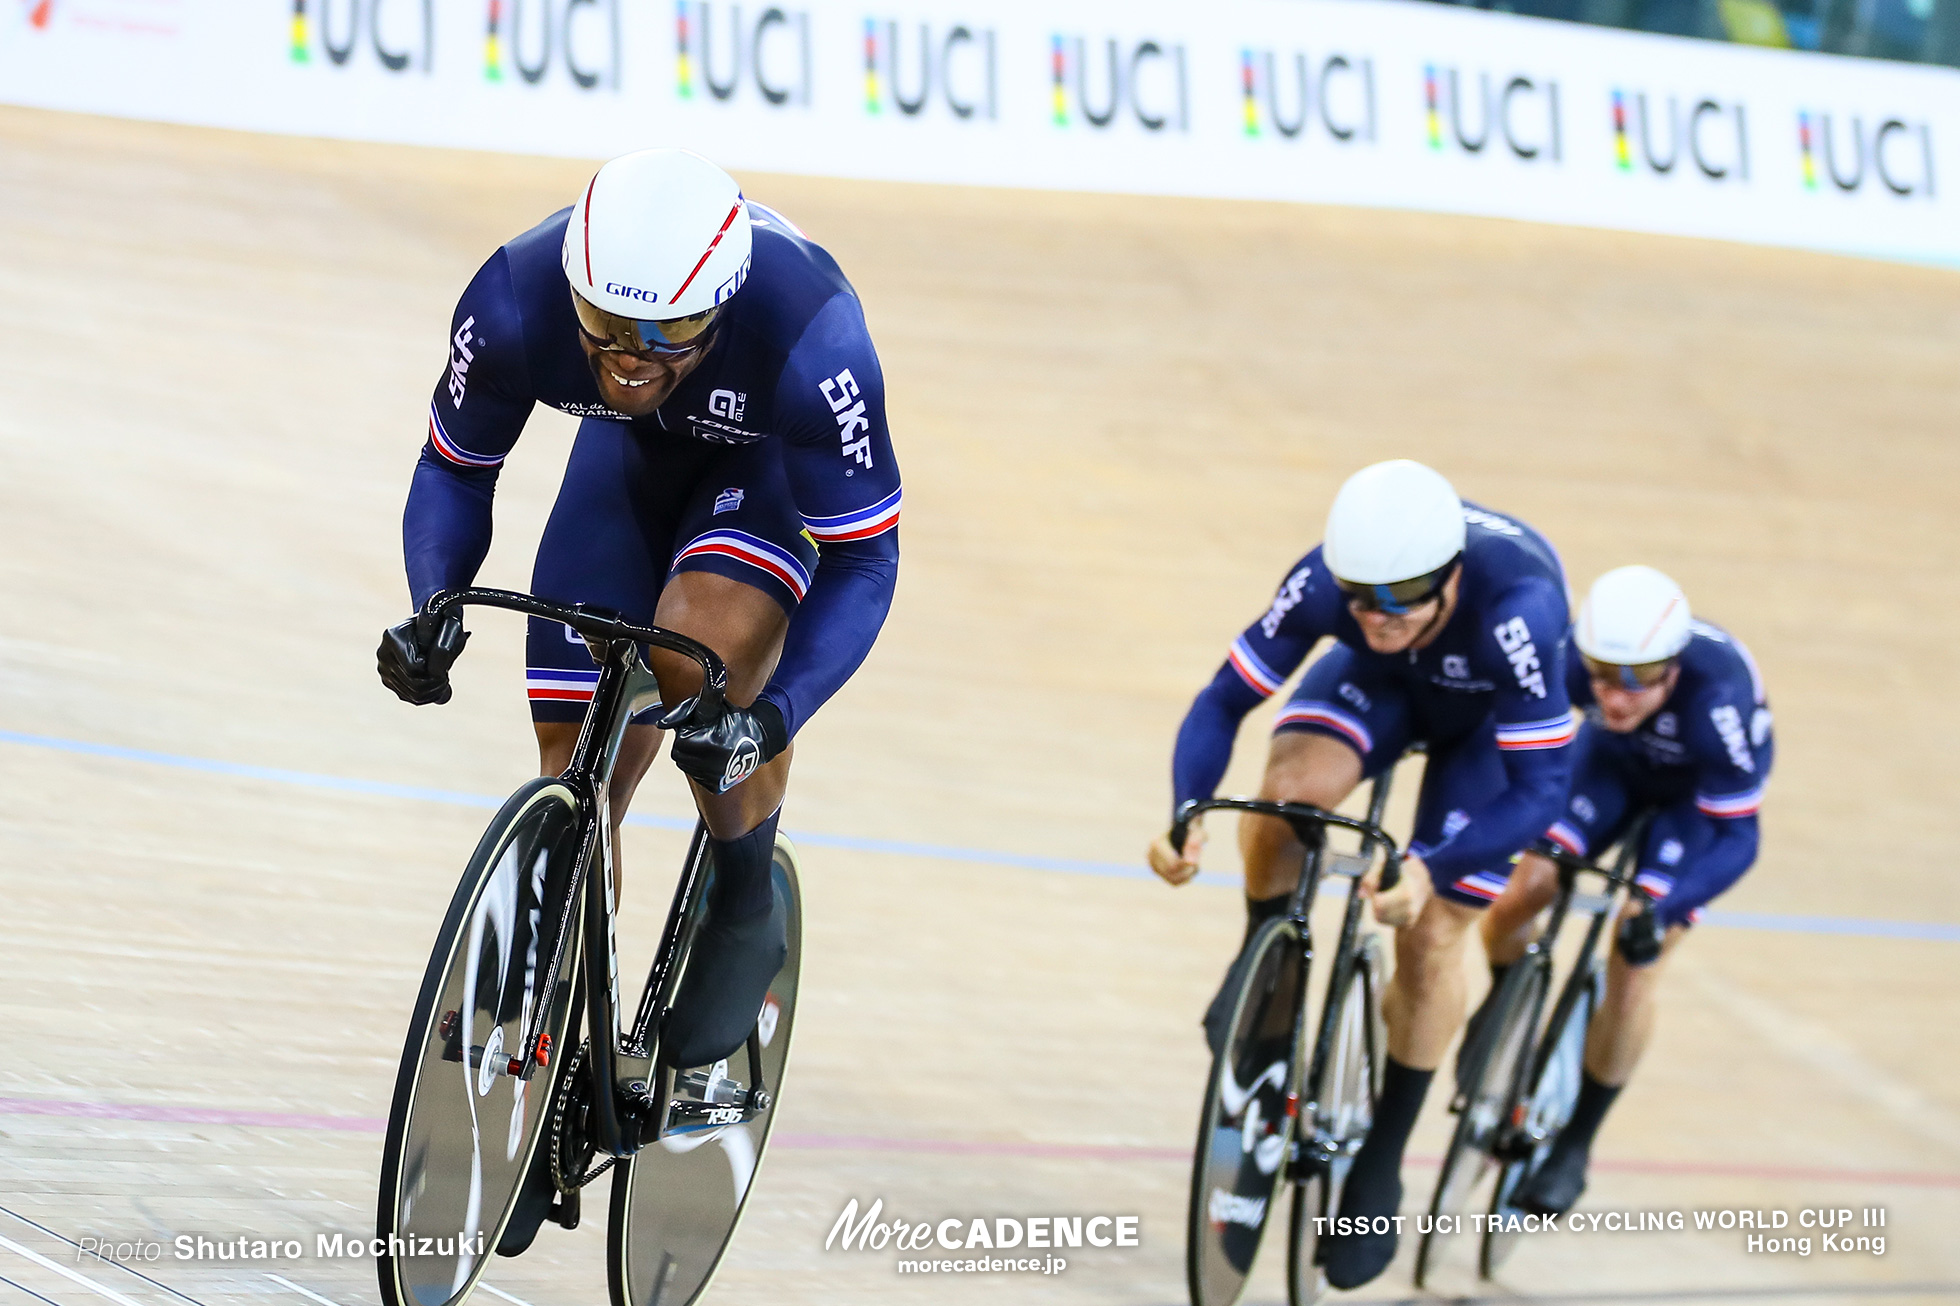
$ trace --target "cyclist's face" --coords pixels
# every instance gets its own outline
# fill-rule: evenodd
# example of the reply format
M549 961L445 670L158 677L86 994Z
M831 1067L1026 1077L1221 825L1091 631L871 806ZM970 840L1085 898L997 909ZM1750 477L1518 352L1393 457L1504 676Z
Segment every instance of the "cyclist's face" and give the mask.
M1679 667L1671 667L1660 682L1646 688L1628 689L1615 682L1595 677L1591 679L1592 693L1600 709L1602 724L1613 733L1631 733L1660 709L1678 682Z
M649 416L669 397L681 380L691 373L707 353L705 348L674 359L649 358L619 351L603 350L581 332L580 341L598 385L601 399L616 412L632 417Z
M1395 654L1426 647L1442 629L1454 609L1460 581L1460 570L1451 576L1436 596L1399 614L1365 609L1349 602L1349 611L1360 627L1370 649L1381 654Z

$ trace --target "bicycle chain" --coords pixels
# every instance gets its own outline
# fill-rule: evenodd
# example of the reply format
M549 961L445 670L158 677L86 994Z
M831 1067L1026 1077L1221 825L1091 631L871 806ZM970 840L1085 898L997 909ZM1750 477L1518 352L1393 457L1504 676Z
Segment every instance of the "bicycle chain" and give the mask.
M563 1153L566 1134L566 1118L579 1082L579 1076L589 1047L589 1043L581 1043L562 1076L560 1089L555 1099L552 1120L551 1178L558 1193L568 1195L586 1186L616 1164L617 1158L609 1157L595 1169L574 1180L567 1181ZM582 1167L587 1157L579 1157L576 1162ZM583 1147L589 1157L592 1149Z

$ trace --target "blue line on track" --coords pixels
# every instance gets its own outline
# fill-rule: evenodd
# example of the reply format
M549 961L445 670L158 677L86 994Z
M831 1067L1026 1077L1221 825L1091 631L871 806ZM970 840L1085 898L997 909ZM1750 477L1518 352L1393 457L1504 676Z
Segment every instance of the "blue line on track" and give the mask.
M321 774L0 729L0 741L29 747L364 796L392 798L495 810L503 799L459 791ZM899 840L888 840L793 830L785 832L800 844L851 851L1128 880L1154 880L1146 869L1128 864L1050 857ZM1950 942L1960 942L1960 924L1712 910L1702 916L1706 924L1763 931ZM692 830L693 819L646 813L629 813L626 824L669 830ZM1207 875L1213 885L1237 885L1236 877Z

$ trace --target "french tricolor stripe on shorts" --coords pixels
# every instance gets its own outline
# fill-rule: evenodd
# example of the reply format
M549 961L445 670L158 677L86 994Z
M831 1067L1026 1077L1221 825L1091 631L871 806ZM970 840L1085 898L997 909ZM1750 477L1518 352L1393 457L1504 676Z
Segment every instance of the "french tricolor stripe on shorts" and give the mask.
M775 577L790 589L796 600L801 601L808 591L811 578L796 556L761 538L741 531L721 530L702 534L686 545L676 556L676 564L687 558L708 555L726 556L751 565Z
M1461 893L1493 902L1502 895L1507 883L1506 878L1486 872L1477 872L1457 879L1451 887Z
M587 702L593 697L599 673L597 669L586 671L541 667L528 667L526 676L527 694L531 700L543 700Z
M1538 750L1558 748L1570 743L1576 737L1577 725L1571 714L1542 721L1497 726L1496 741L1499 748L1505 750Z
M1278 676L1253 653L1242 635L1233 643L1228 651L1227 661L1247 684L1251 688L1262 697L1269 697L1278 691L1284 682L1284 677Z
M1274 723L1274 731L1297 726L1318 726L1333 730L1348 739L1364 755L1373 751L1372 735L1359 720L1324 703L1301 703L1290 705L1279 714Z
M1655 900L1664 899L1673 889L1675 882L1674 877L1660 871L1646 870L1637 873L1634 886Z
M1565 822L1559 820L1548 830L1546 837L1552 842L1576 856L1583 856L1587 853L1586 842L1583 835Z
M1760 809L1765 793L1764 787L1759 786L1749 791L1730 795L1716 795L1698 794L1696 800L1697 809L1707 815L1720 818L1739 818L1756 814Z
M490 468L499 466L504 460L504 455L489 456L479 455L463 449L450 438L443 427L436 407L432 404L430 412L429 439L440 455L457 465L472 468Z
M896 526L900 516L902 489L895 489L886 497L868 508L834 516L804 517L805 525L810 534L820 545L870 538Z

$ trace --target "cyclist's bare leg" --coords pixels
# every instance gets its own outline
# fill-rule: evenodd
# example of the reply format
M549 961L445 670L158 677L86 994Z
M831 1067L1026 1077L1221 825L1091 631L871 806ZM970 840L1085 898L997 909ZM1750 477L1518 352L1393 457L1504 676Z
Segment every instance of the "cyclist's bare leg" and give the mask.
M1527 851L1513 868L1504 892L1485 912L1480 928L1489 963L1494 966L1507 966L1517 961L1537 936L1537 916L1557 897L1557 868L1547 857Z
M742 708L751 705L776 667L789 619L765 592L714 573L684 572L670 580L656 608L655 623L714 648L728 666L728 701ZM753 829L782 804L793 747L781 754L728 794L714 795L692 784L697 806L716 839L735 838ZM626 731L609 792L615 854L616 886L620 881L620 825L638 786L659 751L665 733L651 725L631 725ZM663 703L677 704L698 691L702 677L698 666L679 655L653 649L652 668L661 685ZM577 723L538 722L533 724L539 742L541 775L559 775L569 763L581 726Z
M1607 989L1604 1003L1594 1017L1587 1039L1585 1070L1600 1083L1618 1088L1628 1082L1651 1036L1656 1016L1656 997L1664 969L1687 929L1678 925L1667 930L1660 959L1644 967L1629 966L1616 948L1611 950L1607 968Z
M1332 810L1361 782L1362 759L1350 746L1324 734L1288 730L1273 737L1260 797L1271 800L1306 803ZM1290 825L1281 819L1242 814L1238 826L1247 898L1262 901L1291 893L1299 881L1305 850Z
M1480 913L1476 909L1432 895L1413 923L1396 931L1396 970L1384 996L1384 1015L1389 1031L1388 1049L1390 1057L1413 1070L1434 1071L1463 1022L1467 988L1463 972L1463 957L1470 931Z

